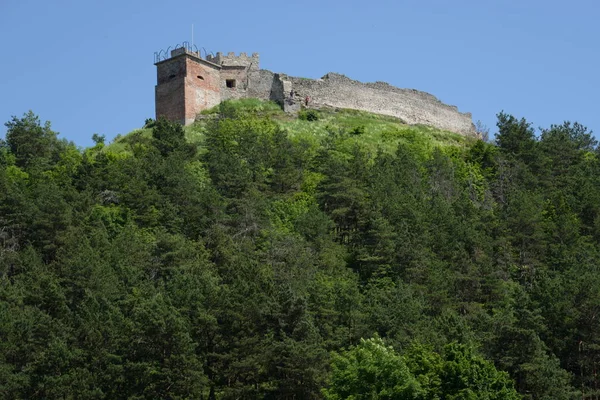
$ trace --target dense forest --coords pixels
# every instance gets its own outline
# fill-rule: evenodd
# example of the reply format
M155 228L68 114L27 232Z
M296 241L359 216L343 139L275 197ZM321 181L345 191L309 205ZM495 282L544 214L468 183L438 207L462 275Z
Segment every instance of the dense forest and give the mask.
M567 122L537 130L528 121L500 112L493 144L419 126L408 126L390 118L346 110L304 110L297 118L284 115L268 102L226 102L188 129L161 119L107 144L101 135L94 135L95 147L81 149L61 138L32 112L8 121L6 139L0 141L0 398L13 399L600 399L597 374L600 350L600 150L590 131L580 124Z

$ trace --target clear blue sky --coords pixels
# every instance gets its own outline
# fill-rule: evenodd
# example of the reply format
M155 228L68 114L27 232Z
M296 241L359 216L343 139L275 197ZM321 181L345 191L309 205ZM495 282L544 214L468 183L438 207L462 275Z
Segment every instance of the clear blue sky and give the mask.
M462 111L472 112L474 121L481 120L495 133L495 114L502 110L544 127L567 120L578 121L598 133L600 129L599 91L600 87L600 3L596 0L362 0L249 1L61 0L0 0L0 119L2 123L31 109L43 120L50 120L54 129L80 146L90 146L92 133L104 134L109 140L143 125L145 118L154 117L154 86L156 82L153 52L191 39L191 25L195 27L195 43L211 51L260 52L262 68L297 76L317 78L328 72L338 72L362 81L386 81L396 86L427 91ZM0 138L6 132L2 124Z

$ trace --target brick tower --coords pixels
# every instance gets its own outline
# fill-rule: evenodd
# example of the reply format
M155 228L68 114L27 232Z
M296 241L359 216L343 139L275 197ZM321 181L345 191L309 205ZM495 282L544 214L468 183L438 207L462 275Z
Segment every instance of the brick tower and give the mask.
M199 52L194 52L184 46L171 51L169 58L156 62L157 72L157 84L155 88L155 96L156 118L163 116L172 121L177 121L184 125L188 125L194 122L196 116L200 111L218 105L221 100L221 66L201 58Z

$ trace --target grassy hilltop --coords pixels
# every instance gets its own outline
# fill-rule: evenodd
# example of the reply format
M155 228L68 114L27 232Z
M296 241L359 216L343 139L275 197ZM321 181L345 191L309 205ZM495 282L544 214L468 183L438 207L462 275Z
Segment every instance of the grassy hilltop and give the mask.
M299 117L283 112L277 104L256 99L243 99L225 102L221 105L209 110L204 111L201 116L206 119L201 119L193 125L185 127L186 137L188 141L202 145L207 121L223 112L241 116L269 117L275 122L292 138L310 142L317 147L324 139L343 135L345 146L359 145L373 152L380 150L393 152L399 143L410 144L419 141L418 145L430 150L434 147L447 145L463 147L474 140L457 134L422 125L418 126L407 125L397 118L360 111L347 109L326 109L301 111ZM115 140L107 149L113 151L122 151L126 149L127 136ZM151 128L144 128L131 133L140 134L145 137L151 137ZM312 115L317 120L306 120Z
M596 140L584 126L566 123L536 132L526 120L499 113L497 141L493 144L422 126L407 126L397 119L349 110L305 110L298 117L287 115L272 103L247 100L227 102L205 113L200 121L187 128L161 119L107 144L95 135L96 146L82 150L63 140L31 112L7 122L7 138L0 143L0 398L211 399L591 399L597 397L596 367L600 356L600 167Z

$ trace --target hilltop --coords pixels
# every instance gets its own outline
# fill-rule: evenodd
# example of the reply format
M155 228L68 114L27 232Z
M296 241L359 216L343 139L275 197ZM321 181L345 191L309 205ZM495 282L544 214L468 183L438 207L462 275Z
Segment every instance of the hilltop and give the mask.
M241 99L239 100L227 100L223 103L210 109L202 111L195 123L184 128L187 140L202 146L205 136L206 127L208 123L223 112L230 115L243 116L268 117L292 138L309 142L318 147L327 139L339 138L346 148L358 143L373 154L380 150L394 153L399 143L423 146L430 150L438 146L453 146L464 147L475 142L476 138L424 125L409 125L400 118L351 109L344 109L329 107L302 110L298 113L286 113L277 103L255 99ZM151 136L152 128L146 127L134 131L123 137L119 136L105 149L112 151L124 151L131 135Z

